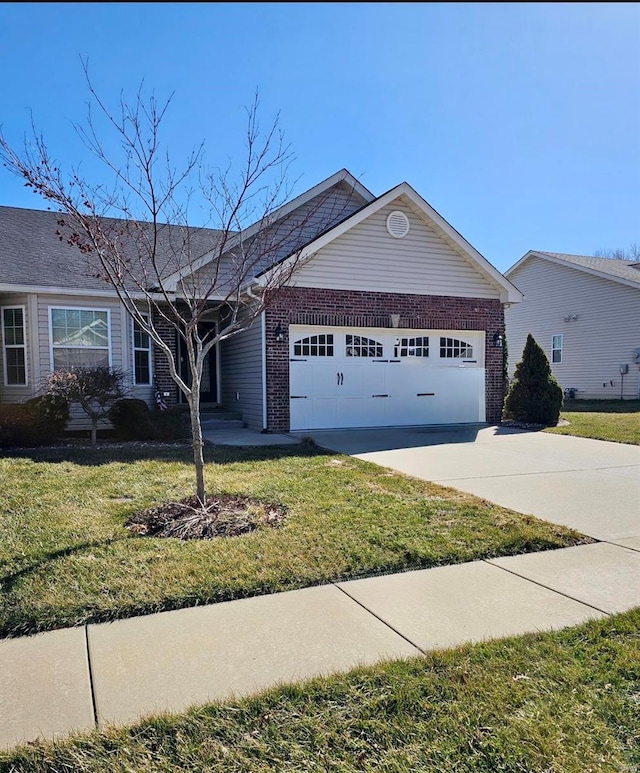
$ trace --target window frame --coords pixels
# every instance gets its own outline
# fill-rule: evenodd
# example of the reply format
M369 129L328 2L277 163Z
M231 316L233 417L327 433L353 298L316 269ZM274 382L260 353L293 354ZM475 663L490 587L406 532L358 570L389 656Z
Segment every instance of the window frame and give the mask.
M393 354L394 358L410 360L422 360L430 358L430 336L415 336L401 335L394 338ZM408 350L406 354L401 354L404 349ZM421 354L415 354L416 350L420 350ZM409 341L415 341L410 345ZM419 340L421 343L414 343ZM409 353L413 350L413 354ZM403 341L407 342L405 345Z
M111 309L102 307L72 306L67 305L63 306L48 306L50 362L51 371L55 372L54 357L55 350L72 349L101 350L107 349L108 355L108 367L112 369L112 347L111 324ZM84 311L106 313L107 317L107 347L103 347L62 346L54 344L53 335L53 311Z
M439 359L448 362L453 361L471 361L474 359L476 348L475 344L461 338L457 338L451 335L440 335L439 352ZM455 350L460 351L464 345L466 354L454 354ZM451 350L451 354L447 353Z
M137 320L131 316L131 338L133 381L134 386L149 386L153 385L153 342L151 336L145 331L140 328L143 333L148 337L148 345L146 348L136 347L135 340ZM136 352L148 352L148 364L149 378L148 382L138 382L136 374ZM144 319L148 320L148 314L140 314Z
M345 333L344 352L345 359L369 359L382 358L384 355L384 346L383 342L363 334ZM357 344L353 339L350 344L348 338L354 339L358 339ZM374 354L368 353L371 349L375 349ZM368 352L364 353L365 348ZM352 351L349 351L351 347Z
M335 354L334 332L328 333L324 333L310 333L304 337L292 342L292 357L334 358ZM309 353L304 353L304 347L309 347ZM312 351L312 346L317 348L315 355ZM296 353L296 347L300 347L300 353ZM320 353L320 348L324 348L324 353ZM324 341L320 342L320 337L324 337ZM319 339L314 342L311 340L314 338Z
M554 334L551 338L551 364L556 365L563 364L564 344L564 334ZM554 341L559 338L560 340L560 347L554 346ZM555 353L559 351L559 358L557 361L555 358Z
M29 385L28 363L27 356L27 337L26 314L26 305L15 304L17 305L0 306L0 324L2 336L3 372L3 380L5 388L21 388ZM5 310L15 310L19 308L22 312L23 344L19 345L6 344L5 325L5 320L4 316ZM23 383L11 384L8 381L8 367L6 352L8 348L15 349L23 349L24 355L24 373L25 379Z

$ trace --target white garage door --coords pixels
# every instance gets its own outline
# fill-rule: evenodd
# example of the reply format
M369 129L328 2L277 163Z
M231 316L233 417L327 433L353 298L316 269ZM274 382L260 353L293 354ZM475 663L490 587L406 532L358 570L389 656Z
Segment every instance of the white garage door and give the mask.
M425 330L291 326L289 333L290 349L290 417L292 430L352 427L372 427L484 422L485 416L484 331Z

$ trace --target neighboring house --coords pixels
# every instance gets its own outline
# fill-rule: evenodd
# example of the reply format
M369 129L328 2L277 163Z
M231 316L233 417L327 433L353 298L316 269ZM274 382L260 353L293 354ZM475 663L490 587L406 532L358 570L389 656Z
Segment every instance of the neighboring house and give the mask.
M275 292L267 308L251 327L221 343L206 370L202 388L202 401L240 411L247 425L264 431L496 422L500 420L504 389L501 338L504 333L504 305L520 302L522 295L405 182L376 198L344 169L282 207L268 227L277 229L279 218L298 216L305 226L294 244L284 245L278 255L282 267L294 252L299 264L288 285ZM163 356L134 324L110 287L88 273L82 253L55 237L57 213L0 207L0 299L2 330L0 402L17 402L35 395L45 375L58 367L109 364L131 374L133 393L153 404L154 380L170 404L181 400ZM193 274L171 276L173 282L191 282L209 269L205 253ZM247 303L264 282L265 270L248 290ZM210 239L217 232L194 229L191 239ZM168 242L181 234L177 226L168 226ZM320 200L322 204L310 219L302 216ZM166 341L176 350L175 333L167 330Z
M504 274L524 295L524 302L506 310L506 318L510 376L521 357L527 336L530 332L547 355L555 376L567 395L585 399L638 398L640 386L640 263L630 261L536 251L530 251Z

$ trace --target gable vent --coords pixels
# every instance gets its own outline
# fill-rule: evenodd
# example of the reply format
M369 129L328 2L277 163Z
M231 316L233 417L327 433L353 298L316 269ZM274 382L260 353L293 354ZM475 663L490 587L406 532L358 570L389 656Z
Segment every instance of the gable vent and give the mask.
M393 211L387 216L386 225L389 234L395 238L403 238L409 233L410 225L408 218L402 211Z

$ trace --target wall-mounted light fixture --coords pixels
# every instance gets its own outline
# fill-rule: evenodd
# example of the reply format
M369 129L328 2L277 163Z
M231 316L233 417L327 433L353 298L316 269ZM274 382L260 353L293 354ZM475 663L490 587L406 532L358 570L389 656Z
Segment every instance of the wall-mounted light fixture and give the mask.
M569 314L564 317L564 321L566 322L575 321L579 318L577 314Z
M494 347L498 348L502 348L503 346L503 337L501 333L499 332L495 332L493 336L493 343Z
M276 343L282 343L285 338L285 330L279 322L274 331L274 335Z

